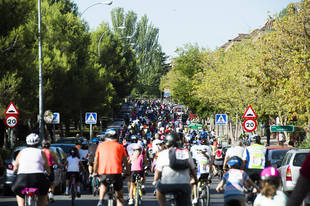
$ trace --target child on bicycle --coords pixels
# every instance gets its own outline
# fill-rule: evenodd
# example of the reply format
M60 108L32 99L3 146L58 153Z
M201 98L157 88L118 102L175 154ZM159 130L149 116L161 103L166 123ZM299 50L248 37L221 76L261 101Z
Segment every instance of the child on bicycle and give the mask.
M141 182L143 182L144 178L143 166L145 161L144 156L142 152L142 146L139 144L137 143L132 146L133 150L134 150L132 155L129 160L129 161L131 164L131 172L130 185L129 196L130 198L128 204L131 205L134 203L133 200L133 194L135 186L135 184L137 176L141 176L140 177Z
M77 197L79 197L81 196L80 187L80 183L79 172L81 167L84 171L83 165L78 155L78 151L76 148L72 148L70 151L70 155L67 159L65 163L65 167L67 168L66 179L66 188L65 195L69 195L69 191L70 179L73 174L75 177L76 184L77 188Z
M273 167L266 167L260 174L260 175L262 182L262 188L261 192L256 198L254 202L254 206L268 206L270 205L285 206L287 201L287 197L282 191L278 190L278 189L280 185L281 178L280 180L280 175L277 169Z
M239 157L233 156L227 163L230 169L224 175L221 181L216 188L217 192L219 192L223 191L223 186L226 184L224 195L224 205L227 206L245 206L245 200L244 193L243 189L245 184L246 183L253 186L258 191L260 190L259 189L257 185L252 181L246 173L246 172L240 169L242 164L242 160Z

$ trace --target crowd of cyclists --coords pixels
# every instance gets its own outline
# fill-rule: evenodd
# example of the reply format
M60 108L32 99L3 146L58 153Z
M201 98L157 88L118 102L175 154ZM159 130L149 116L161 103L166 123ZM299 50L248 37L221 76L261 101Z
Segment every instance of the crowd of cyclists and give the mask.
M141 191L145 193L145 177L147 173L154 172L154 194L160 206L166 205L166 194L176 194L176 205L196 205L198 201L198 189L200 180L204 180L210 183L213 177L219 176L221 180L216 189L219 193L224 190L224 205L244 205L251 200L255 206L271 205L275 203L279 206L287 204L288 197L279 189L280 183L280 176L277 169L268 165L266 147L261 144L260 136L254 136L251 140L251 145L246 146L240 141L233 142L231 146L227 151L223 151L221 139L216 138L214 131L192 129L187 126L196 119L189 118L185 120L174 112L173 104L168 102L164 103L158 100L137 100L130 103L134 106L131 114L125 121L124 127L120 130L109 129L103 138L92 138L90 146L79 142L70 152L65 165L67 169L65 194L69 195L70 175L76 176L78 198L81 194L80 184L83 177L79 176L82 170L90 179L95 178L99 179L99 200L97 206L103 206L104 198L109 188L109 183L113 183L117 205L121 206L126 204L123 195L124 181L127 185L129 195L127 205L134 205L133 193L137 177L141 179ZM49 150L49 142L42 141L43 150L38 148L40 141L39 136L33 133L27 136L26 140L28 147L19 153L13 169L17 172L17 178L11 189L16 193L18 205L23 206L23 195L19 192L26 187L38 187L40 191L39 205L47 205L48 199L53 203L53 179L52 175L54 156ZM44 178L48 175L49 179Z

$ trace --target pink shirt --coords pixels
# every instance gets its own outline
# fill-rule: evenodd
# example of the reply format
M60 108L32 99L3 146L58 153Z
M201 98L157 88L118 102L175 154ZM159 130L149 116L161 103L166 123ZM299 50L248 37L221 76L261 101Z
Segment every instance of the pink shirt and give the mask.
M49 166L53 166L53 159L51 151L48 150L50 149L44 148L42 149L46 156L48 161Z
M141 153L136 160L131 160L131 171L142 171L143 169L143 154Z

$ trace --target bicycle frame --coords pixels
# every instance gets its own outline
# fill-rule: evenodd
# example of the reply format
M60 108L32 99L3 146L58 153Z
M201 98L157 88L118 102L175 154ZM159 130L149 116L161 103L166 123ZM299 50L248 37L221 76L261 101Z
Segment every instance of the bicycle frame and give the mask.
M141 205L142 196L141 185L141 177L138 173L136 176L136 177L134 189L134 194L133 192L134 198L134 205L137 206Z
M109 184L108 189L108 193L107 191L108 197L108 206L115 206L116 204L116 199L114 195L115 193L114 187L113 183L111 179L107 178L105 181Z
M22 190L22 194L26 195L25 196L25 201L24 205L27 206L37 206L39 192L38 188L25 188Z
M209 206L210 202L210 193L209 180L207 179L201 179L203 180L199 180L198 187L198 195L199 201L201 206Z
M71 195L71 204L72 206L76 205L74 203L76 196L76 182L75 175L71 175L70 177L71 189L70 187Z

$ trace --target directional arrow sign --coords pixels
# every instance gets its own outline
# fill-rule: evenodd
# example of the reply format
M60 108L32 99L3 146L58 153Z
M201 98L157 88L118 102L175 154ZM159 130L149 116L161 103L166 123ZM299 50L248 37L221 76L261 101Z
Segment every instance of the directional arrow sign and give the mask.
M18 115L19 113L16 108L14 104L13 104L11 101L9 105L4 113L4 115Z
M252 105L249 105L246 111L243 115L243 118L257 118L257 115L256 114L251 106Z

